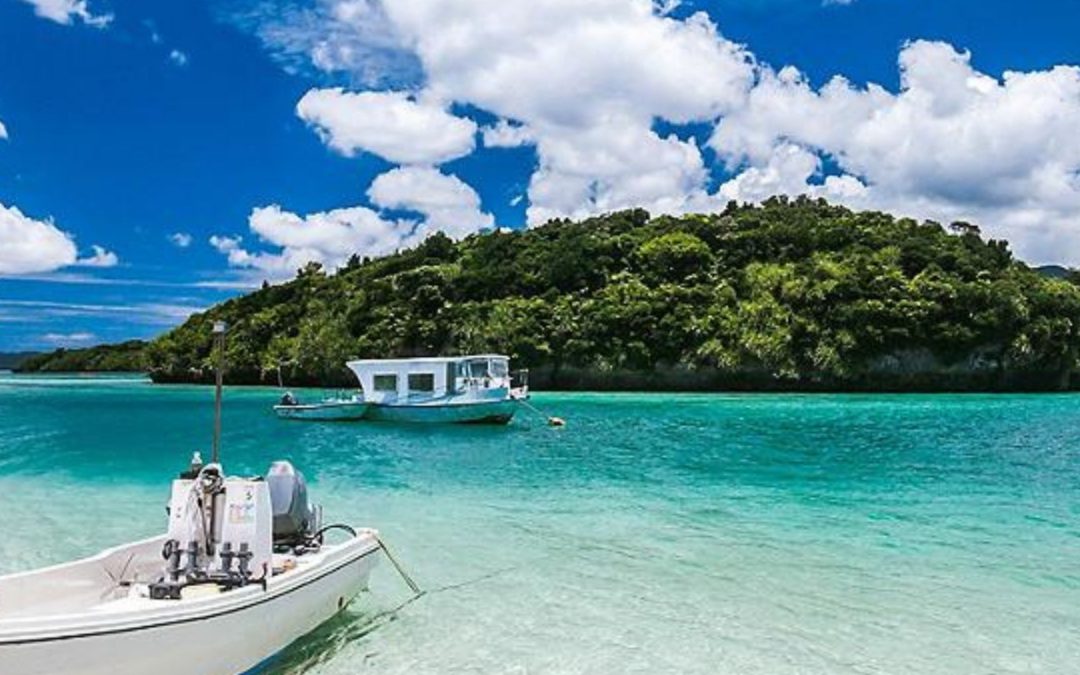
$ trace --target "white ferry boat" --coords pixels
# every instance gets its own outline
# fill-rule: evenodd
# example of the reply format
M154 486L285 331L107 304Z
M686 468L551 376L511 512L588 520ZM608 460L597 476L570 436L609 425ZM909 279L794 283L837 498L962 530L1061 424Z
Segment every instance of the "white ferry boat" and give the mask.
M364 419L390 421L432 423L478 423L505 424L510 421L522 401L528 397L528 387L522 374L522 382L516 383L509 369L509 356L488 355L400 359L355 360L346 363L359 380L364 393L364 401L369 405Z

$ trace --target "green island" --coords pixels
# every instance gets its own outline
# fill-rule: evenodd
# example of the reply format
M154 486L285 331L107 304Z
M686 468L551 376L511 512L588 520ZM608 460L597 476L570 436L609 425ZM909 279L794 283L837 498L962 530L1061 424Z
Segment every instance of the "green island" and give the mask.
M347 359L494 352L510 354L516 367L528 368L535 388L607 390L930 391L1066 390L1079 384L1080 287L1074 274L1061 268L1045 275L1015 259L1005 241L985 240L974 224L921 222L877 212L857 212L810 198L774 198L758 206L731 204L720 214L653 217L643 210L629 210L576 222L556 220L531 230L482 233L457 242L437 233L415 248L377 259L353 258L334 275L311 263L293 280L223 302L148 343L135 342L39 355L19 365L23 371L142 370L161 383L210 382L211 322L222 319L230 325L228 383L347 386L356 384L343 365Z

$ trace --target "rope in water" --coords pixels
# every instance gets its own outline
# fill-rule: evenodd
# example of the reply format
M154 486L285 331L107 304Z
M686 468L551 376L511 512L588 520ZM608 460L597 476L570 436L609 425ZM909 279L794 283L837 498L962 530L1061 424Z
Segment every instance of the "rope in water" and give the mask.
M467 580L438 587L429 591L421 589L390 551L383 541L376 535L375 540L399 575L412 591L413 595L395 607L379 614L382 616L393 616L398 612L422 597L467 587L498 576L515 569L511 567L495 570Z
M548 425L558 427L565 426L565 421L559 417L549 416L544 413L530 403L524 398L515 398L516 401L532 411L545 420Z
M408 598L396 606L388 610L379 613L378 617L393 617L404 608L423 597L460 589L468 587L499 576L508 572L514 571L517 567L508 567L489 572L467 580L442 586L429 590L423 591Z
M395 569L414 594L414 598L409 601L411 602L425 593L404 569L380 537L376 534L375 540Z

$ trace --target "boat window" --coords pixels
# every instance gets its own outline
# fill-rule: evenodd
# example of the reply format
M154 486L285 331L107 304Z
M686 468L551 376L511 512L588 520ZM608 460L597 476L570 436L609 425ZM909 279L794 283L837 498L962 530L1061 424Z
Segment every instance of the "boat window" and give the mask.
M408 387L410 392L433 392L435 388L434 373L413 373L408 375Z
M506 360L500 359L495 359L491 361L491 373L493 378L506 378L508 371L508 364Z
M458 391L458 386L456 381L458 370L457 364L451 362L447 364L446 385L447 390L452 393Z
M482 360L469 361L470 372L470 376L474 378L482 378L487 376L487 362Z
M382 375L374 375L373 380L373 386L375 391L388 392L397 392L397 374L384 374Z

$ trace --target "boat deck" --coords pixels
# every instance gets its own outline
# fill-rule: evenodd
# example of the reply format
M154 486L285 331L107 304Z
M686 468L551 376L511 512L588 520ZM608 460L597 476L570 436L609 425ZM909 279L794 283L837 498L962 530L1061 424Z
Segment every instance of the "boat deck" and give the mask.
M183 589L180 600L162 600L149 598L149 583L160 578L163 563L160 552L164 537L157 538L110 550L93 557L45 569L0 578L0 635L6 628L73 616L101 616L145 613L163 609L180 610L186 607L203 607L210 601L229 602L256 589L262 591L262 584L256 581L246 586L228 591L213 583L194 585ZM273 574L266 584L268 590L290 585L292 581L326 564L341 553L348 544L326 546L320 551L301 555L273 554ZM371 540L370 548L375 547L374 538L362 530L358 538Z

